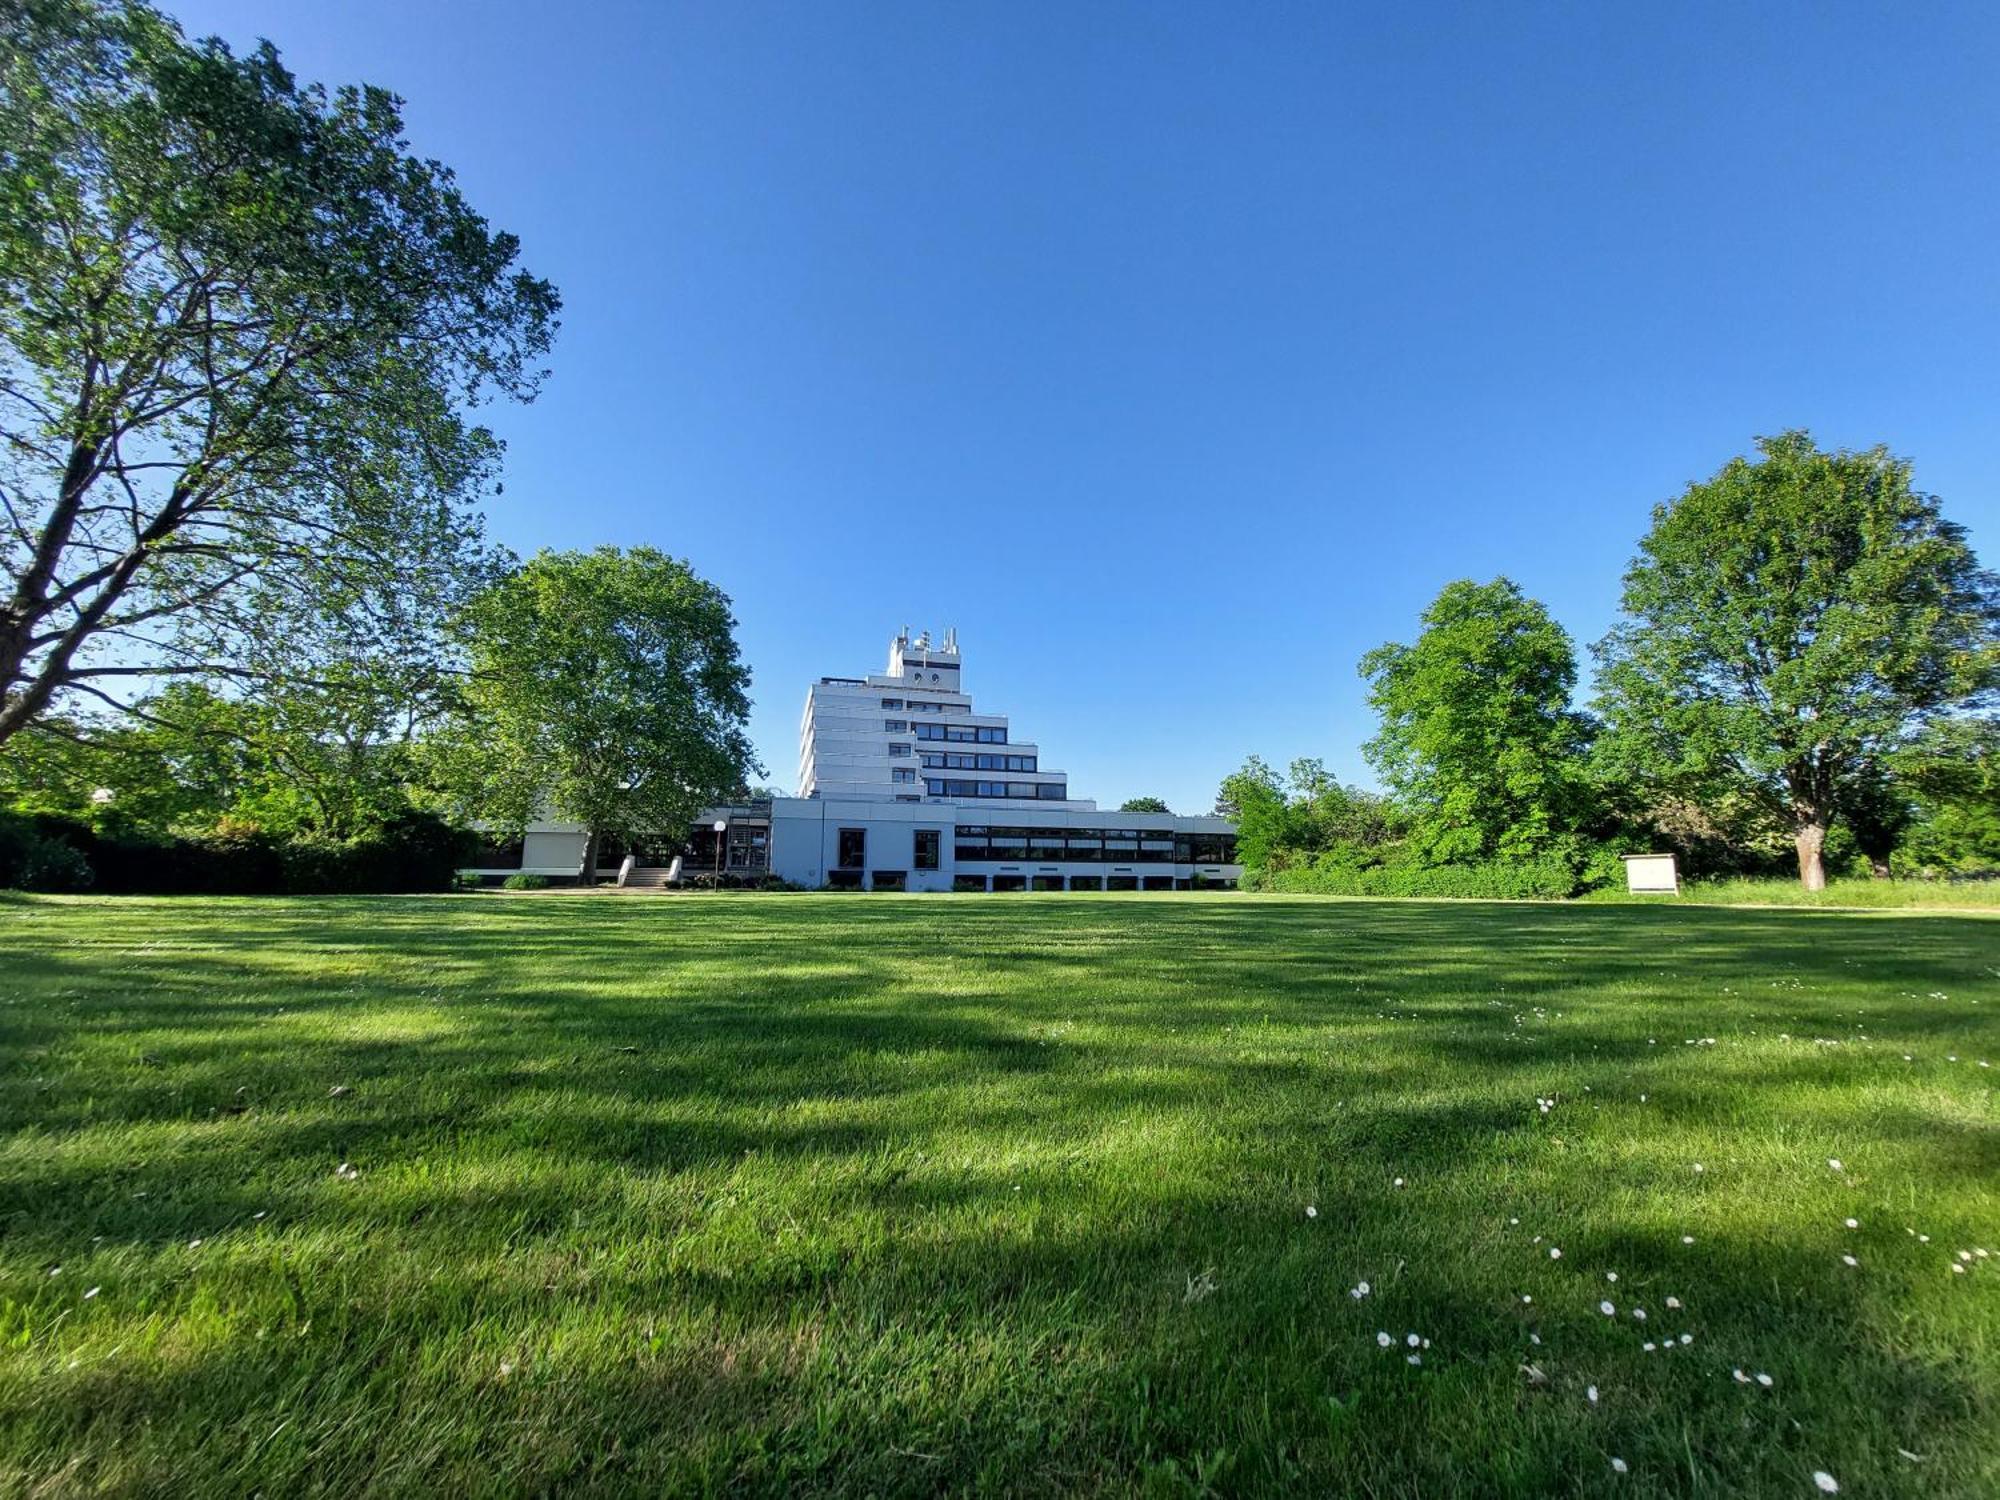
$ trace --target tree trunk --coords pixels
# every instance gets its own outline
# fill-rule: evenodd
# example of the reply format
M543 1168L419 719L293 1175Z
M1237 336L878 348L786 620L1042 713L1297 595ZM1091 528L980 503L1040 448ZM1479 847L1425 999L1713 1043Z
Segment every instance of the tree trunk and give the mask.
M582 862L579 874L579 884L586 889L594 888L596 884L596 869L600 839L600 833L594 826L586 830L586 838Z
M1827 829L1823 821L1814 818L1802 821L1797 825L1796 840L1801 885L1808 891L1820 891L1826 888L1826 878L1822 855Z

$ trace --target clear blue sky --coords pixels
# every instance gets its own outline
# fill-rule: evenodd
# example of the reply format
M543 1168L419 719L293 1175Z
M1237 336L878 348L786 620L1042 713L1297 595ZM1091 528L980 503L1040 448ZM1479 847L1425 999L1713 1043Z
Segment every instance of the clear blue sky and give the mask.
M1243 756L1317 754L1355 780L1371 725L1355 660L1412 623L1443 582L1506 573L1548 604L1582 646L1603 633L1648 509L1771 431L1802 424L1830 445L1890 444L2000 564L2000 12L1993 5L1535 5L599 4L167 0L189 29L244 44L267 33L304 77L378 82L404 95L414 145L456 167L471 199L565 295L564 328L541 401L492 414L511 449L493 533L517 549L648 543L685 556L733 595L756 680L755 733L776 783L791 786L801 697L813 676L876 670L895 626L960 627L973 694L1038 740L1082 796L1156 794L1196 811Z

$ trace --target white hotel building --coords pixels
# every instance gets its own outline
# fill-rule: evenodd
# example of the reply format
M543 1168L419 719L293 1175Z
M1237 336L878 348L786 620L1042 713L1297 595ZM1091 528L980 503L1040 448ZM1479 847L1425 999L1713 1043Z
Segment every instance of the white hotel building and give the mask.
M704 876L748 881L769 875L806 887L888 890L1160 890L1233 887L1239 880L1232 823L1222 818L1099 811L1094 801L1071 797L1065 772L1045 766L1039 745L1015 736L1006 716L980 712L962 689L960 652L953 632L940 643L904 632L892 641L886 671L866 677L823 677L809 688L800 726L798 796L708 810L687 841L643 839L629 849L612 845L600 853L598 877L636 885L661 885ZM491 878L522 870L574 881L580 872L584 830L572 823L531 823L517 856L511 846L494 850L478 873Z

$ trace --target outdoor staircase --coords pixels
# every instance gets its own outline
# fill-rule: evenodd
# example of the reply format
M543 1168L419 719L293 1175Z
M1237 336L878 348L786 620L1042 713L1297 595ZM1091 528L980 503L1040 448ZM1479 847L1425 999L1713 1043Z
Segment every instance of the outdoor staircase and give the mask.
M624 881L625 889L663 889L674 883L675 878L678 874L678 860L674 866L661 867L655 866L635 866Z

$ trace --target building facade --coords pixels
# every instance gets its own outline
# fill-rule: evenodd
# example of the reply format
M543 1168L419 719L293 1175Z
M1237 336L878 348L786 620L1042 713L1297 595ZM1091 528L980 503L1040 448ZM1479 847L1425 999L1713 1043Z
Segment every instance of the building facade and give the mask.
M1046 766L1039 744L1015 737L1007 716L978 711L965 691L955 632L938 642L903 631L892 642L885 672L865 677L823 677L809 688L799 731L798 795L708 810L687 837L604 844L596 877L653 886L707 878L746 883L771 876L803 887L922 891L1233 889L1240 878L1232 823L1223 818L1111 812L1070 794L1066 772ZM476 873L494 879L523 869L558 881L579 879L585 831L573 823L531 823L522 841L493 849Z

